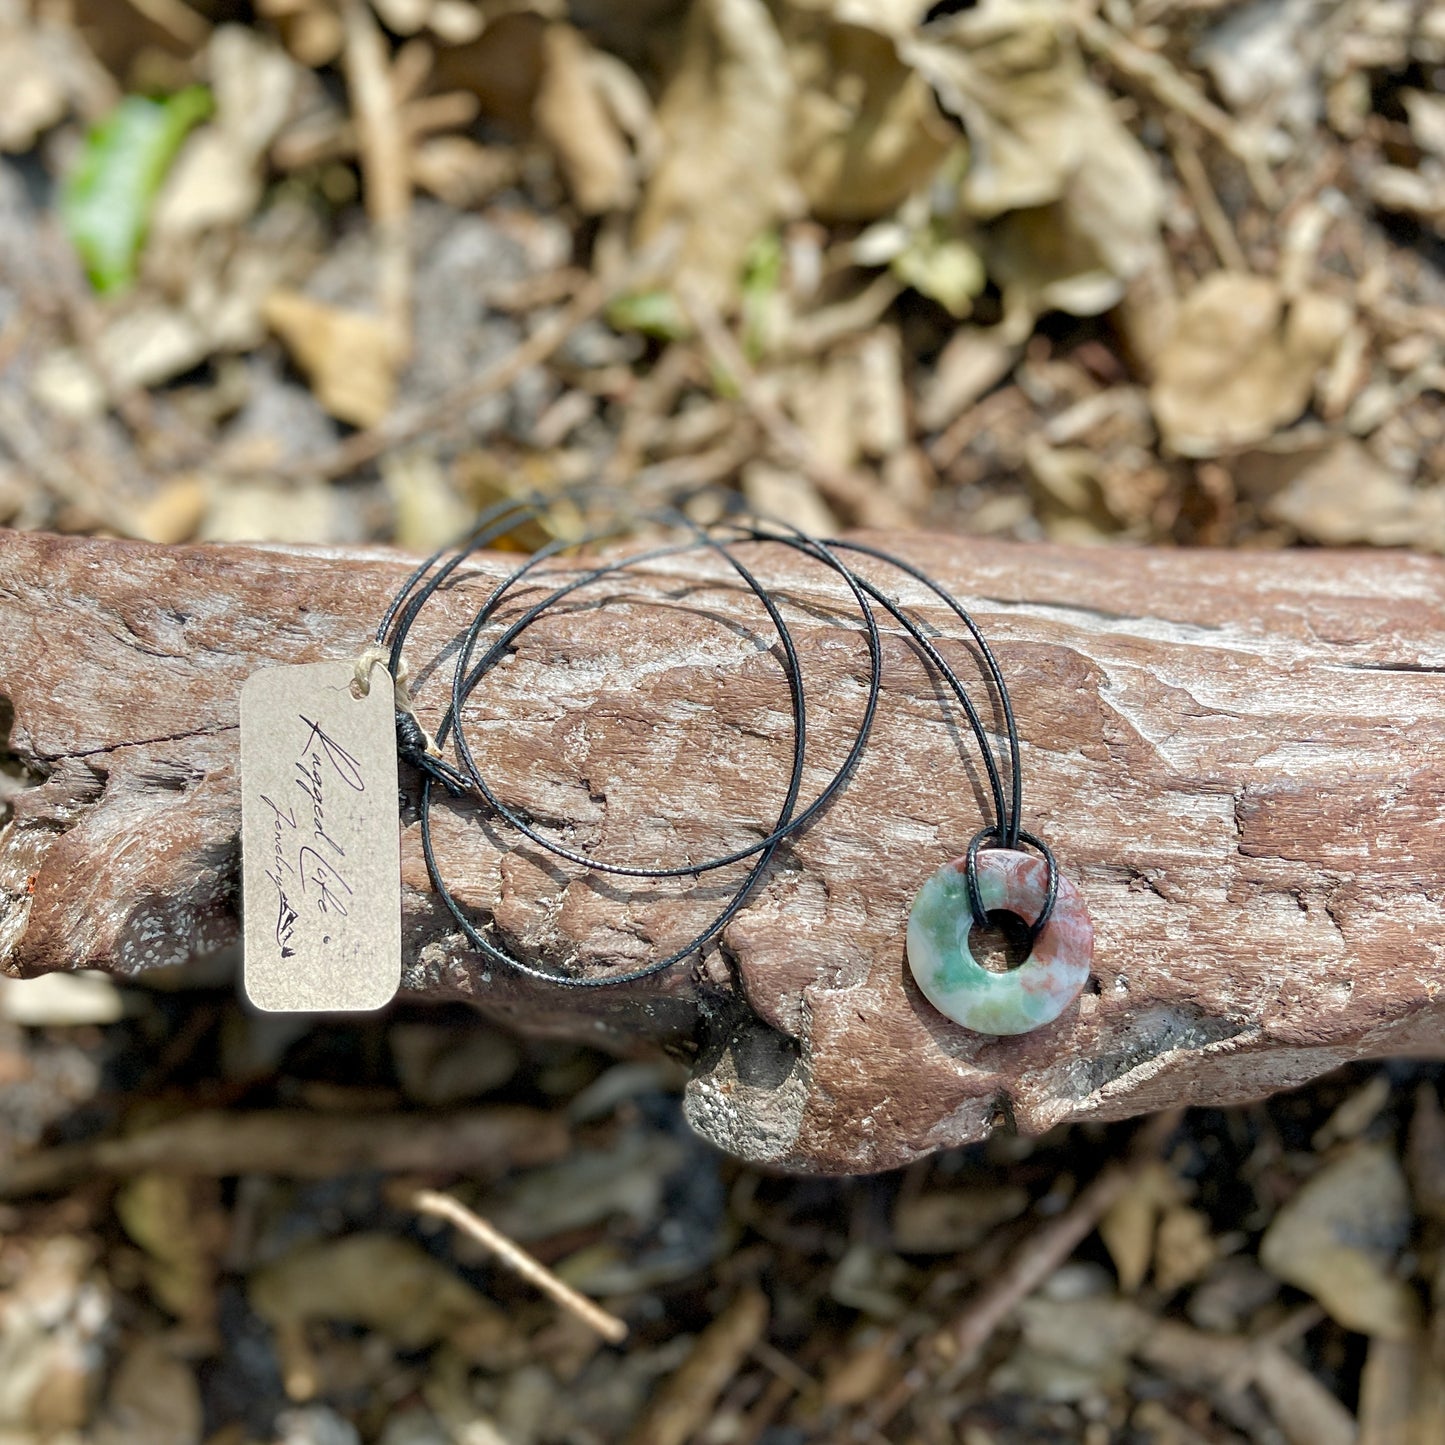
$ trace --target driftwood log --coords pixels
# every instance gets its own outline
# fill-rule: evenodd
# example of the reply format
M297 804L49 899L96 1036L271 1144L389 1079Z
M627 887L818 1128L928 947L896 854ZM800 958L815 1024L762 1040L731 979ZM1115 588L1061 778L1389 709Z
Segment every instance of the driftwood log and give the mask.
M1090 907L1098 933L1093 983L1055 1025L1015 1039L976 1037L931 1011L905 974L903 932L912 892L981 825L979 772L921 659L896 631L885 638L885 692L871 747L844 795L775 862L750 904L702 961L636 987L562 991L486 970L460 940L430 890L403 774L404 988L430 999L464 999L521 1030L577 1036L620 1049L663 1044L693 1058L687 1110L697 1130L739 1156L792 1169L865 1172L1011 1128L1035 1133L1064 1120L1115 1119L1172 1104L1240 1101L1296 1084L1352 1058L1445 1053L1445 565L1405 554L1096 551L898 535L889 544L935 573L973 606L1011 681L1025 748L1025 825L1049 838ZM0 835L0 961L13 974L95 966L128 976L237 948L237 692L256 666L355 654L409 563L386 550L153 546L0 532L0 722L9 716L9 756L31 775ZM478 692L467 725L502 794L597 856L654 862L723 851L766 830L784 791L791 725L782 673L756 600L714 561L693 557L600 587L532 630ZM597 972L637 963L685 937L719 905L723 879L651 888L559 867L468 808L440 807L437 846L459 897L523 955ZM758 562L785 602L809 685L812 784L842 755L865 693L866 652L837 580L811 564L771 554ZM424 722L436 718L446 652L507 559L492 557L428 608L409 651ZM949 638L949 617L909 585L898 588ZM977 678L961 642L950 653Z

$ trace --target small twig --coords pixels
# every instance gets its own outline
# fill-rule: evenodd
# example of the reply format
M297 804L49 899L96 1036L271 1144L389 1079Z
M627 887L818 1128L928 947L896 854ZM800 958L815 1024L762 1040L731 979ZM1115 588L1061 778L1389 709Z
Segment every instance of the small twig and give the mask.
M570 302L591 280L590 273L577 266L563 265L556 268L485 288L483 298L489 309L508 314L528 313L537 309Z
M85 512L95 521L121 535L129 535L131 524L120 506L61 452L51 447L30 416L29 409L13 389L0 390L0 439L22 467L31 473L52 496Z
M1156 1159L1160 1145L1178 1126L1178 1111L1156 1115L1140 1128L1127 1160L1105 1168L1061 1214L1031 1235L1001 1271L938 1336L954 1359L964 1361L975 1357L1014 1308L1060 1267L1146 1167Z
M634 475L633 483L640 493L666 497L685 491L722 483L736 475L755 450L758 439L754 427L746 425L735 429L735 434L719 445L704 451L676 457L647 465Z
M720 1394L740 1369L766 1329L770 1313L768 1301L759 1290L745 1288L698 1337L688 1358L656 1393L644 1415L627 1438L627 1445L685 1445L706 1423Z
M1170 150L1180 176L1193 202L1202 227L1224 268L1246 274L1250 268L1232 224L1219 199L1192 137L1183 123L1176 117L1170 117L1166 129L1170 138Z
M604 469L604 479L608 485L622 485L635 475L648 451L661 419L671 411L696 365L695 355L690 349L674 344L664 352L645 378L639 383L625 410L613 453Z
M485 1219L471 1211L451 1196L430 1190L420 1190L410 1197L409 1204L416 1212L443 1218L490 1249L505 1265L611 1343L617 1344L626 1338L629 1329L624 1321L604 1310L569 1286L543 1264L499 1231Z
M922 1342L956 1369L970 1365L1017 1306L1061 1267L1145 1168L1155 1160L1162 1145L1178 1126L1181 1110L1170 1110L1151 1117L1137 1132L1126 1160L1107 1166L1060 1215L1038 1228L1026 1239L1000 1271L980 1290L954 1319ZM869 1417L872 1425L881 1431L929 1379L929 1368L921 1360L910 1368Z
M761 385L738 344L710 302L697 293L688 293L681 299L714 365L729 377L745 407L777 450L809 479L824 498L844 508L863 526L889 527L902 525L906 520L895 502L883 492L880 485L865 476L833 466L820 455L809 438L782 410Z
M507 389L529 369L545 362L579 326L597 314L633 282L634 267L621 278L594 278L577 294L572 303L538 327L531 336L487 370L440 397L405 412L394 414L376 427L357 433L320 458L297 458L274 470L274 475L335 478L346 474L394 448L408 443L465 415L479 400Z
M356 155L360 144L358 127L352 119L321 124L299 125L280 138L272 148L271 159L279 170L294 170ZM476 118L481 106L472 92L451 91L399 103L396 120L412 145L428 136L464 128Z
M1125 77L1148 91L1158 103L1187 117L1215 139L1240 161L1260 201L1271 209L1280 202L1279 187L1268 168L1256 133L1239 124L1180 74L1165 57L1140 47L1097 16L1081 10L1073 16L1081 42Z
M410 353L411 319L411 270L409 241L410 169L408 158L409 133L398 117L398 101L384 36L365 0L344 0L342 11L345 35L344 60L348 87L354 110L367 210L376 228L379 248L381 311L389 326L396 360L400 361Z
M817 1381L791 1358L763 1339L759 1339L752 1347L751 1356L793 1392L804 1393L817 1387Z
M890 305L897 299L903 288L892 274L885 271L855 295L797 318L782 341L782 354L788 358L805 358L815 356L849 336L864 332L878 323Z
M941 472L946 472L977 437L995 427L1013 413L1029 412L1029 404L1017 387L1008 386L994 391L963 411L945 430L927 446L928 460Z

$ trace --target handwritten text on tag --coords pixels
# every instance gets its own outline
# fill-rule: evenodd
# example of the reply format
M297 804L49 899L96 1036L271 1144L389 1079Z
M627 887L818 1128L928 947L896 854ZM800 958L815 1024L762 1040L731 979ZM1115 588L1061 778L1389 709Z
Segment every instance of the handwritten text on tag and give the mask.
M362 698L352 694L353 666L345 661L265 669L250 676L241 693L241 747L244 981L251 1002L268 1011L371 1010L391 1000L400 981L400 877L396 739L391 681L382 668L373 669L371 690Z

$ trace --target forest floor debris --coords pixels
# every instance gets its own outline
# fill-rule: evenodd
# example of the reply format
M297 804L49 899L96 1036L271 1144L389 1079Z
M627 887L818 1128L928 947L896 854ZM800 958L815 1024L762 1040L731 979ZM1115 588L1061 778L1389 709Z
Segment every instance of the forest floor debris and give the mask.
M716 483L809 530L868 524L1120 544L1445 546L1445 10L1374 0L1105 0L634 0L604 5L536 0L0 0L0 524L149 538L444 545L480 505L597 478L645 497ZM64 977L0 984L0 1431L4 1445L560 1445L959 1441L977 1445L1445 1440L1445 1119L1435 1066L1362 1066L1256 1107L1189 1111L1125 1163L1131 1130L1080 1128L944 1154L897 1174L846 1181L774 1179L716 1156L681 1125L672 1068L500 1036L452 1009L326 1024L247 1015L224 989L149 990ZM534 1292L474 1239L416 1210L437 1189L628 1327L625 1349Z

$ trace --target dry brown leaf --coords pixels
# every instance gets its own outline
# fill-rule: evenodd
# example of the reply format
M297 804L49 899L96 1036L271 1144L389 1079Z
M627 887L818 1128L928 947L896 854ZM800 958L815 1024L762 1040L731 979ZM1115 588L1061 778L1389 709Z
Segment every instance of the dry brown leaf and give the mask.
M904 55L932 85L944 107L961 121L967 133L971 152L969 170L959 191L964 205L976 217L988 219L1007 211L1035 207L1058 200L1083 158L1086 137L1074 129L1074 109L1085 81L1081 59L1067 32L1061 29L1062 11L1056 6L1028 0L986 0L983 4L930 27L904 43Z
M1018 358L1019 349L995 331L968 327L956 331L945 346L929 374L923 380L917 407L918 423L926 431L940 431L981 398L1008 375Z
M1278 283L1268 278L1221 271L1202 280L1180 304L1175 331L1158 356L1150 401L1166 444L1179 455L1211 457L1266 438L1301 415L1309 402L1319 370L1329 362L1352 320L1351 306L1339 298L1312 292L1298 294L1287 307Z
M1391 1146L1368 1144L1358 1146L1323 1168L1281 1209L1262 1238L1259 1259L1277 1277L1311 1294L1344 1327L1388 1339L1404 1339L1414 1330L1419 1312L1411 1290L1390 1272L1390 1266L1407 1239L1412 1221L1405 1178Z
M4 95L4 104L0 106L0 152L22 153L32 148L38 136L64 118L69 108L69 98L65 84L37 28L24 24L0 30L0 95Z
M1197 49L1197 59L1204 65L1223 99L1235 113L1261 116L1286 128L1268 139L1272 158L1283 159L1293 148L1292 136L1304 136L1318 117L1322 103L1317 53L1313 54L1309 33L1320 24L1322 7L1314 0L1258 0L1230 12Z
M512 1331L502 1311L453 1272L410 1241L377 1233L363 1233L302 1248L252 1274L247 1287L253 1309L274 1331L287 1393L296 1401L312 1398L320 1386L320 1372L307 1340L309 1324L323 1321L363 1327L384 1335L400 1351L418 1350L444 1339L463 1356L494 1356Z
M126 1353L112 1382L100 1419L89 1438L97 1445L133 1445L142 1440L148 1445L200 1445L203 1428L203 1412L200 1392L193 1370L169 1353L160 1339L143 1337Z
M785 49L764 0L697 0L691 9L682 54L661 98L657 120L663 146L654 173L648 181L635 228L635 245L643 250L675 229L679 232L673 280L717 307L733 300L746 254L755 240L782 216L785 203L785 162L793 87Z
M72 1027L115 1023L125 1016L125 1001L109 977L96 971L84 970L74 973L54 973L23 980L0 976L0 1019L30 1027Z
M423 553L451 544L466 533L475 516L474 509L460 497L434 453L423 450L406 450L385 455L379 463L382 480L394 510L394 534L398 545Z
M509 1034L483 1029L462 1031L431 1023L394 1023L387 1034L393 1064L402 1090L410 1100L433 1109L476 1099L505 1083L515 1073L521 1062L520 1048Z
M867 456L884 459L899 453L908 443L908 404L903 371L904 359L898 330L892 326L877 328L860 338L852 349L857 378L856 391L860 413L856 427L861 448Z
M275 1328L292 1334L313 1319L358 1325L384 1333L402 1349L421 1349L475 1322L495 1320L500 1310L450 1269L407 1240L378 1233L363 1233L302 1248L252 1274L247 1288L257 1313Z
M24 153L34 146L42 134L72 113L89 123L99 121L121 99L122 91L113 73L96 57L79 28L64 10L12 0L0 4L0 138L0 152Z
M116 1214L129 1237L147 1253L146 1282L155 1301L174 1316L193 1325L207 1325L214 1312L215 1256L225 1234L217 1235L219 1208L213 1183L177 1174L144 1173L124 1183L115 1200Z
M893 1213L891 1244L900 1253L950 1253L977 1245L997 1226L1022 1214L1029 1207L1030 1195L1018 1185L938 1190L900 1199Z
M39 358L27 382L31 395L55 416L73 421L92 422L105 413L108 403L106 389L95 369L79 350L57 346Z
M899 1330L864 1322L855 1332L846 1349L825 1364L822 1398L827 1406L844 1408L861 1405L882 1397L891 1377L897 1376L900 1350Z
M925 79L899 55L897 39L910 30L921 7L908 0L900 4L839 0L828 12L795 2L786 13L784 32L793 73L795 99L790 126L789 167L802 189L812 214L824 220L870 220L887 214L928 179L957 140L939 114Z
M836 351L814 364L798 366L775 375L786 409L825 466L844 472L859 463L861 457L860 412L858 394L859 374L848 354Z
M1411 486L1408 480L1385 467L1358 442L1349 438L1336 442L1324 455L1300 471L1266 507L1267 516L1294 529L1302 538L1331 545L1413 546L1428 551L1445 551L1445 493L1438 488L1423 490Z
M309 268L311 251L303 236L281 224L273 228L267 223L281 219L279 206L251 226L239 246L220 238L218 244L204 244L195 251L188 275L183 315L205 335L210 352L252 350L266 340L267 326L262 314L265 300L280 287L288 286Z
M794 471L779 467L765 460L757 459L747 464L742 473L742 491L749 507L759 515L780 520L814 536L832 536L840 530L838 519L807 478Z
M216 542L248 542L265 541L295 544L331 542L345 534L343 503L334 489L321 482L290 483L283 485L268 482L232 481L216 490L198 532L198 540Z
M1277 1298L1280 1292L1280 1284L1258 1265L1253 1256L1234 1255L1216 1262L1209 1274L1190 1294L1187 1305L1189 1320L1203 1329L1218 1334L1234 1334L1246 1329L1257 1313Z
M1004 289L1007 308L1023 327L1043 308L1093 315L1119 302L1129 279L1158 263L1163 196L1155 165L1115 114L1108 95L1088 77L1063 6L1038 0L984 0L983 4L924 29L920 37L904 42L903 54L933 86L942 104L961 120L969 138L970 162L958 195L967 215L990 222L981 239L990 273Z
M1266 1344L1256 1348L1252 1364L1252 1378L1289 1445L1356 1445L1357 1432L1355 1419L1337 1397L1309 1370L1276 1345Z
M472 209L515 180L517 172L517 157L511 149L485 146L463 135L442 135L423 140L412 149L410 156L411 177L414 184L457 209Z
M549 24L543 36L543 68L533 113L538 130L555 151L578 209L593 216L633 206L639 187L635 163L621 129L605 101L597 76L596 53L579 31L567 24Z
M205 481L197 475L190 474L170 478L160 484L153 494L131 512L132 534L137 538L165 545L172 545L194 536L205 515L208 504L208 491Z
M396 35L405 36L413 35L427 25L433 8L433 0L371 0L371 4L386 27Z
M212 339L195 319L180 308L141 303L114 314L97 340L95 351L106 379L117 392L154 385L200 365L213 351Z
M836 23L866 29L898 39L911 32L921 23L931 7L933 0L788 0L792 8L800 11L827 12Z
M192 235L211 227L237 225L252 214L261 198L261 177L252 157L218 124L199 128L186 142L158 198L152 225L153 240L162 245L166 239Z
M1406 90L1401 93L1413 140L1423 150L1445 160L1445 96L1417 90Z
M487 17L476 0L434 0L427 23L431 31L444 45L455 46L466 44L478 38L488 25Z
M1040 518L1051 540L1085 545L1124 534L1147 538L1152 520L1171 485L1170 475L1155 462L1152 452L1127 442L1112 446L1100 446L1091 437L1089 445L1054 447L1047 433L1029 436L1023 445L1023 455L1038 498Z
M1415 1105L1409 1129L1406 1162L1416 1209L1422 1215L1438 1222L1445 1222L1445 1115L1434 1083L1422 1083L1417 1087Z
M1431 225L1445 225L1445 168L1432 161L1418 171L1396 166L1377 166L1369 174L1369 188L1373 200L1384 209L1409 214Z
M1016 1313L1023 1332L1023 1346L1005 1368L994 1373L990 1382L994 1388L1020 1388L1047 1398L1077 1399L1121 1387L1126 1374L1128 1357L1138 1348L1141 1333L1150 1321L1134 1304L1111 1297L1059 1300L1035 1296L1021 1302Z
M1352 1092L1337 1106L1323 1125L1313 1133L1311 1144L1317 1152L1324 1152L1336 1144L1357 1138L1370 1126L1389 1102L1393 1093L1393 1085L1388 1073L1381 1071Z
M228 25L214 31L207 50L206 66L215 101L215 118L192 133L175 161L158 196L150 233L156 241L192 235L209 227L240 224L254 212L262 196L262 157L288 117L299 79L298 67L283 51L248 26Z
M1201 1278L1215 1261L1217 1252L1207 1215L1178 1203L1166 1209L1160 1221L1155 1242L1154 1277L1159 1289L1168 1294Z
M460 88L477 95L483 114L496 119L516 133L524 133L530 125L542 69L542 43L548 24L533 10L508 8L487 23L482 31L468 43L447 46L437 51L431 85L439 92Z
M1178 1189L1165 1166L1156 1163L1139 1172L1127 1189L1100 1220L1099 1233L1114 1263L1121 1294L1132 1295L1143 1285L1155 1248L1155 1236L1160 1213L1165 1204L1178 1198Z
M340 54L344 39L344 29L340 17L329 0L257 0L257 11L273 21L289 53L302 65L309 68L318 68L335 60Z
M381 318L325 305L293 291L274 291L262 309L267 324L276 332L308 379L319 403L336 418L362 428L377 425L390 411L395 393L397 359L392 330Z

